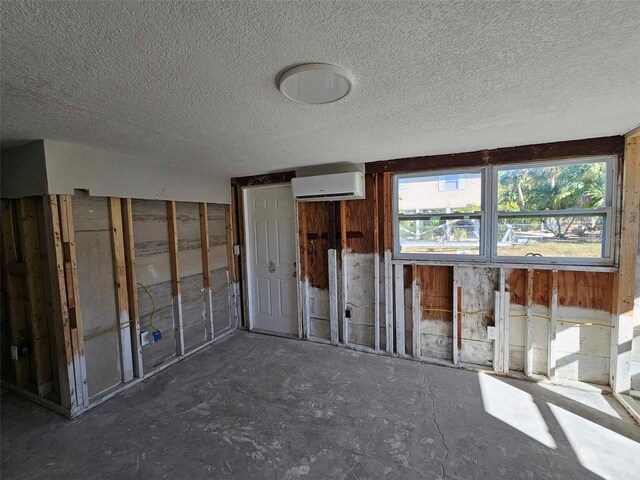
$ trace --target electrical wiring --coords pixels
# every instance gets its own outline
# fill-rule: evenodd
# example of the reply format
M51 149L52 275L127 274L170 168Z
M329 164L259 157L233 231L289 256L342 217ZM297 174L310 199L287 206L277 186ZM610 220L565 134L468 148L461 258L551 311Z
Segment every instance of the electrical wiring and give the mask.
M151 294L148 288L142 284L138 282L137 283L138 287L139 286L146 292L149 297L151 304L152 310L150 314L149 313L149 318L148 320L149 324L156 332L160 332L160 330L156 327L155 326L152 321L153 320L153 316L156 310L155 305L155 303Z

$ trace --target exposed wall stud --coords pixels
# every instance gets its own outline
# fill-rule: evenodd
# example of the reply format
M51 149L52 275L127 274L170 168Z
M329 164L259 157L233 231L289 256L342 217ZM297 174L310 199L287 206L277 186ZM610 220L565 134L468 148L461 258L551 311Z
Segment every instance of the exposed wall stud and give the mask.
M70 334L73 351L73 358L75 375L76 391L79 406L89 406L88 386L87 382L84 349L83 330L80 305L80 298L75 245L75 232L73 219L72 200L72 195L59 195L60 225L63 244L64 265L66 284L66 290L69 319Z
M405 307L404 296L404 278L403 265L399 264L394 265L395 295L396 344L397 355L405 356L405 320L404 311Z
M10 345L18 347L26 343L28 336L28 329L25 309L22 276L16 268L19 259L16 244L16 233L15 222L17 214L15 211L13 201L8 199L2 199L2 226L3 264L5 290L8 296L8 309L10 329ZM29 356L20 355L12 359L15 381L18 386L27 385L31 379L31 372Z
M133 353L130 324L129 303L127 285L127 271L125 257L122 208L120 199L111 197L109 199L109 209L111 233L116 301L116 306L118 317L118 330L120 346L120 352L122 371L122 381L126 383L134 378Z
M527 269L527 279L526 286L527 286L526 303L527 307L525 323L525 344L524 371L525 375L529 377L532 375L533 367L533 347L532 343L533 338L532 331L533 301L534 293L534 287L533 283L534 279L534 269ZM509 321L508 315L506 320Z
M44 218L48 249L49 271L52 295L52 308L54 320L54 334L56 342L57 359L61 400L61 404L64 410L69 413L76 411L78 407L73 358L69 325L69 318L64 267L63 246L60 223L58 200L58 195L44 195Z
M37 197L26 197L19 200L20 208L20 230L23 243L23 255L26 268L26 282L27 296L29 300L28 310L31 327L36 382L39 396L44 396L52 390L52 371L49 333L46 312L42 262L41 258L37 215L36 202Z
M140 338L140 324L138 303L137 279L134 244L132 205L130 197L121 200L124 247L126 271L127 295L129 305L128 309L129 313L133 362L134 376L141 379L144 375L144 370L142 356L142 348Z
M180 357L185 354L184 332L183 324L182 307L180 287L180 279L178 255L178 243L176 209L176 205L175 201L167 201L167 215L169 238L169 250L172 288L173 302L173 307L176 330L177 348L177 353Z
M556 364L556 353L555 349L556 345L557 318L558 300L558 271L553 269L552 276L550 298L549 313L548 344L548 361L547 359L548 370L547 375L549 379L554 380L555 378Z
M417 270L418 267L414 264L412 267L412 306L413 334L412 338L413 340L413 355L416 359L421 357L421 334L420 330L422 313L420 295L420 289L421 285L418 277Z

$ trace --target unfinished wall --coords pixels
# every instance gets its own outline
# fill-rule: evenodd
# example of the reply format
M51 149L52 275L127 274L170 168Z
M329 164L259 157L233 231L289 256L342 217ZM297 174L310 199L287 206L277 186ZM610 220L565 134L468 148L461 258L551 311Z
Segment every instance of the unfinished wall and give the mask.
M384 251L391 253L392 191L391 174L366 175L367 199L354 201L299 203L299 214L301 265L301 284L306 334L310 340L327 341L331 339L331 300L334 295L338 306L337 325L340 343L344 343L343 321L348 323L347 344L375 350L377 330L378 348L423 359L477 365L492 368L504 368L560 378L607 384L610 370L609 362L613 308L613 273L561 270L554 274L552 270L463 265L414 265L409 261L385 259ZM330 289L329 253L333 247L337 253L336 291ZM496 343L508 338L508 358L496 366ZM386 318L390 312L393 344L387 349ZM553 275L555 275L557 304L551 312ZM549 352L551 316L554 320L553 353ZM496 311L496 305L506 300L507 310ZM494 340L490 326L504 336ZM378 289L376 293L375 269L378 258ZM376 310L380 324L376 330Z
M230 276L230 269L228 252L229 246L229 238L227 228L227 220L230 214L228 206L216 204L207 204L208 238L210 251L209 258L209 266L211 282L212 310L214 337L223 334L236 326L235 312L236 308L232 280Z
M85 356L88 389L90 400L111 390L122 382L122 373L120 351L113 258L112 237L108 199L104 197L92 197L82 191L77 191L73 198L74 226L80 295L80 308L82 312Z
M142 333L147 332L150 336L150 343L142 346L142 357L145 371L150 371L175 356L177 351L175 330L174 305L172 290L169 250L169 234L167 216L167 205L165 201L157 200L140 200L132 199L132 214L135 245L136 277L140 328ZM153 332L160 335L160 339L154 340Z

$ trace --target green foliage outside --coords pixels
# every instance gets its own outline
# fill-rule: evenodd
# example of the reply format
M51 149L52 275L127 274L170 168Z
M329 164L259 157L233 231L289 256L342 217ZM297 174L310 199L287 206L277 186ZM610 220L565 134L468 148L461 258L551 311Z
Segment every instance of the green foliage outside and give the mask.
M606 184L606 163L590 163L577 165L545 167L500 171L498 178L498 211L535 211L597 208L604 205ZM582 231L595 228L595 222L592 218L566 216L562 218L547 217L524 219L518 219L519 224L531 224L532 229L539 227L540 222L557 238L564 239L572 229Z

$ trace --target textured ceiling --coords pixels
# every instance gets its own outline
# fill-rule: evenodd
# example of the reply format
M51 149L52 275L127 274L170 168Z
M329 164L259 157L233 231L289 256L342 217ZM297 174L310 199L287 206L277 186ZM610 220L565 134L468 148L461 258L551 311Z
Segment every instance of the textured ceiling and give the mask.
M2 2L2 48L1 123L3 148L38 138L51 138L139 156L151 161L230 176L255 174L329 162L356 162L620 134L640 123L640 18L638 1L546 2L535 0L515 2L410 2L406 1L306 2L241 1L227 2ZM336 104L311 106L294 103L278 93L275 80L282 69L304 62L327 62L351 70L355 83L351 95Z

